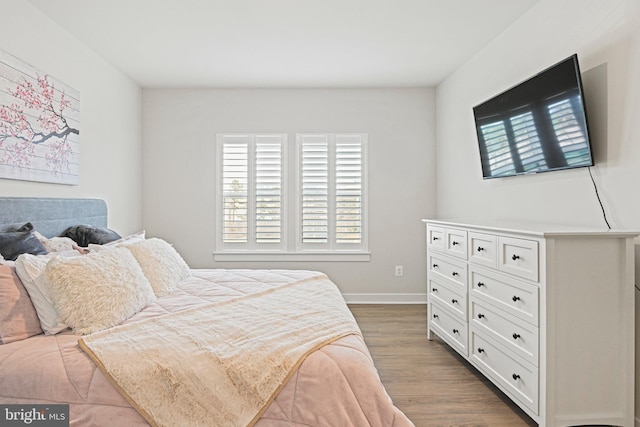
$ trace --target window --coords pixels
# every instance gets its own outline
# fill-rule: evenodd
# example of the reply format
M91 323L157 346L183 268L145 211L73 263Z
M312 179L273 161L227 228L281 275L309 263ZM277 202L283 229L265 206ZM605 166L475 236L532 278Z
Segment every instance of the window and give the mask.
M288 146L286 134L219 134L217 152L217 231L216 260L235 260L224 254L280 254L284 256L265 257L259 258L284 260L286 256L294 258L299 255L320 254L367 254L366 197L366 156L367 134L297 134L295 146ZM364 260L356 256L354 260Z

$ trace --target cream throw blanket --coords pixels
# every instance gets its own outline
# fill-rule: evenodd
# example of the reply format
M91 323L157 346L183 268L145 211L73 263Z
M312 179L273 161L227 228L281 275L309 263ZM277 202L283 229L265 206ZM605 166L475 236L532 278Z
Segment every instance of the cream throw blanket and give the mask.
M242 426L253 425L307 355L318 348L346 335L361 333L336 286L324 274L219 303L214 303L105 330L82 338L80 344L110 380L152 426Z

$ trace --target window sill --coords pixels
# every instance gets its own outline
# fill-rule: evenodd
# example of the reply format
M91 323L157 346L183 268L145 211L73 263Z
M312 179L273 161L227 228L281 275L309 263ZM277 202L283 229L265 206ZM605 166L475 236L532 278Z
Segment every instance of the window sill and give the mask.
M213 253L214 261L235 262L250 262L254 261L265 262L369 262L371 258L371 253L367 252L267 252L226 252L222 253Z

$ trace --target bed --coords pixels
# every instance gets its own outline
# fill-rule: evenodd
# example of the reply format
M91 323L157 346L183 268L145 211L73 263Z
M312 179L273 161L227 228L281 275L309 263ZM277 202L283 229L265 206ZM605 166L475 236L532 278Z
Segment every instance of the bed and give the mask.
M0 289L0 333L8 337L0 346L0 404L69 404L70 426L224 425L287 426L413 426L411 422L393 403L381 383L368 350L354 320L334 284L320 272L301 270L191 270L168 243L139 233L101 246L92 245L88 255L25 255L14 262L4 260L0 286L21 278L11 273L31 262L43 264L53 293L60 331L37 333L45 324L24 317L22 308L10 309L6 290ZM106 203L97 199L20 198L0 197L0 230L21 228L28 221L44 240L54 241L68 226L83 224L107 228ZM109 262L118 267L119 280L140 287L102 296L103 288L92 288ZM32 293L21 291L21 306L36 306ZM121 299L124 303L105 310L122 293L136 296ZM86 265L100 269L84 276ZM138 308L128 306L133 299ZM97 258L104 264L95 267Z

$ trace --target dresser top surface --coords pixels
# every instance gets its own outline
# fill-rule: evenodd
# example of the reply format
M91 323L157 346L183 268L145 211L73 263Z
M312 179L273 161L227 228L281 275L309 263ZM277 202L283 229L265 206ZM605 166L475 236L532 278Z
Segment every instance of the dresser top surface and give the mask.
M555 237L568 236L566 237L589 236L628 237L635 237L640 235L640 231L632 230L610 229L604 228L579 226L562 224L556 224L514 221L510 220L473 220L451 219L423 219L422 221L426 223L446 227L453 227L473 229L480 231L509 233L530 235L544 237Z

